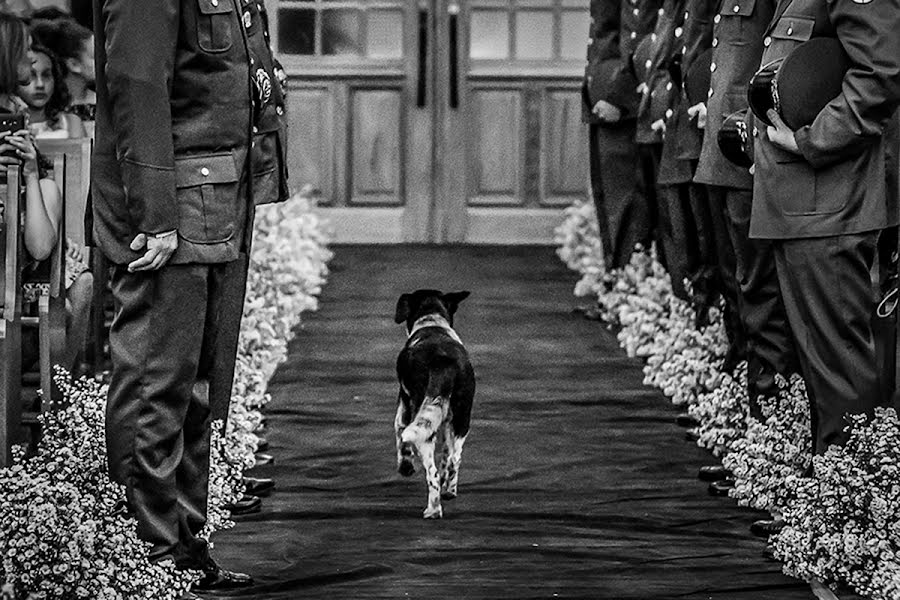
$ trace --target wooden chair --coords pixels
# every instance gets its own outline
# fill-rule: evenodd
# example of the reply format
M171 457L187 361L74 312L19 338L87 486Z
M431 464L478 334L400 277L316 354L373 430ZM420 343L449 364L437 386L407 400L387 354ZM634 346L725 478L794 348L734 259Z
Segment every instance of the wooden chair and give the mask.
M22 293L21 270L23 246L22 227L22 207L20 201L21 186L18 167L10 167L7 172L5 193L3 197L3 211L0 223L0 248L3 252L2 284L3 301L2 318L0 322L0 466L8 466L11 461L11 447L18 437L22 414L21 393L21 327Z
M59 156L64 156L65 160L65 230L69 238L83 247L87 246L86 234L84 230L84 220L90 184L90 163L92 144L90 138L81 138L77 139L37 139L37 146L42 154L52 160Z

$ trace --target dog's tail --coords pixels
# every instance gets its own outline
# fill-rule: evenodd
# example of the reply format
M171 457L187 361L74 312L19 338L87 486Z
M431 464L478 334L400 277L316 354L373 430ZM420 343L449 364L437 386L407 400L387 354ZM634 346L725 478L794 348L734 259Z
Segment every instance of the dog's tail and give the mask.
M401 442L417 445L431 439L446 420L450 410L450 397L452 393L453 381L455 371L449 363L446 367L439 367L432 370L429 375L429 381L422 404L413 420L401 434Z

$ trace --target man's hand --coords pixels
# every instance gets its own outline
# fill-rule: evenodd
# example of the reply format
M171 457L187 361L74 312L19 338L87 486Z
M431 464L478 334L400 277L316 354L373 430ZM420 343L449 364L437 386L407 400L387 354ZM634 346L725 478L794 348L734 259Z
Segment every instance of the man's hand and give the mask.
M157 270L166 264L178 247L178 235L175 231L163 234L151 235L140 233L136 236L130 245L131 250L136 251L146 248L144 255L128 265L129 272Z
M692 119L696 118L696 125L700 130L705 129L707 118L707 108L705 103L701 102L689 107L687 111L688 116Z
M769 109L766 114L774 126L767 126L767 134L769 141L778 147L786 151L796 154L801 154L794 135L794 131L788 127L774 109Z
M664 136L666 132L666 123L664 119L659 119L655 121L650 125L652 131L661 133Z
M603 100L599 100L593 107L592 112L602 121L608 123L615 123L622 119L622 111L617 107Z

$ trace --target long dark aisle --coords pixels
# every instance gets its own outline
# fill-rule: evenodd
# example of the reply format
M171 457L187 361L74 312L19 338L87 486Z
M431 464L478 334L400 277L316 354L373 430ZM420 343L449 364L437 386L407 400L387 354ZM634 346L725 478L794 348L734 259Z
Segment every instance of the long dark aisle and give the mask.
M235 529L216 536L216 555L225 566L254 573L259 584L239 597L265 599L371 599L542 598L629 599L686 598L793 600L811 598L808 586L781 575L779 565L762 559L763 541L749 537L748 525L761 514L737 507L732 500L710 497L694 474L711 458L683 438L683 431L673 423L676 412L660 393L642 385L641 361L626 358L609 331L572 314L574 278L548 248L402 247L338 247L319 313L304 315L305 325L290 347L290 357L272 380L268 438L277 464L256 469L254 475L276 477L278 491L264 502L263 513L242 518ZM397 296L420 287L473 291L458 313L456 328L472 355L478 378L474 423L463 455L459 499L445 504L443 521L423 521L426 487L421 472L406 480L395 473L392 425L397 394L394 361L406 335L392 320Z

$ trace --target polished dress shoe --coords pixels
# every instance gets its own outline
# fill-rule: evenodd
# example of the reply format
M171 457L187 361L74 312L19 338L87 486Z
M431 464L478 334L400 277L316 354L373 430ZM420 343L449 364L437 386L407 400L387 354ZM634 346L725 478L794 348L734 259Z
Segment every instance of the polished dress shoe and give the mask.
M257 452L266 452L269 448L269 444L268 440L264 437L258 435Z
M276 461L273 455L261 453L255 453L255 465L258 466L272 464Z
M762 553L762 556L766 559L770 561L777 561L774 550L774 545L768 543Z
M709 465L700 467L698 474L698 479L709 482L720 481L731 477L732 473L722 465Z
M686 413L682 413L684 414L679 414L676 418L676 424L682 427L689 428L693 428L699 426L700 424L698 420L692 416Z
M718 496L723 497L728 496L729 492L735 485L735 481L732 479L722 479L724 480L715 481L709 484L708 489L708 493L712 496Z
M772 535L779 533L783 529L785 524L782 519L763 519L753 522L750 528L751 533L758 537L767 538Z
M262 503L261 499L257 496L251 495L245 493L240 500L235 503L226 505L225 508L230 512L232 517L256 513L260 512Z
M203 569L203 577L193 585L191 592L212 592L244 588L253 585L253 578L246 574L229 571L218 566L215 562L210 561L209 565Z
M271 494L275 487L275 480L268 478L243 477L243 482L245 486L245 494L258 497L266 497Z
M685 441L696 442L700 439L699 433L694 429L688 429L685 433Z

